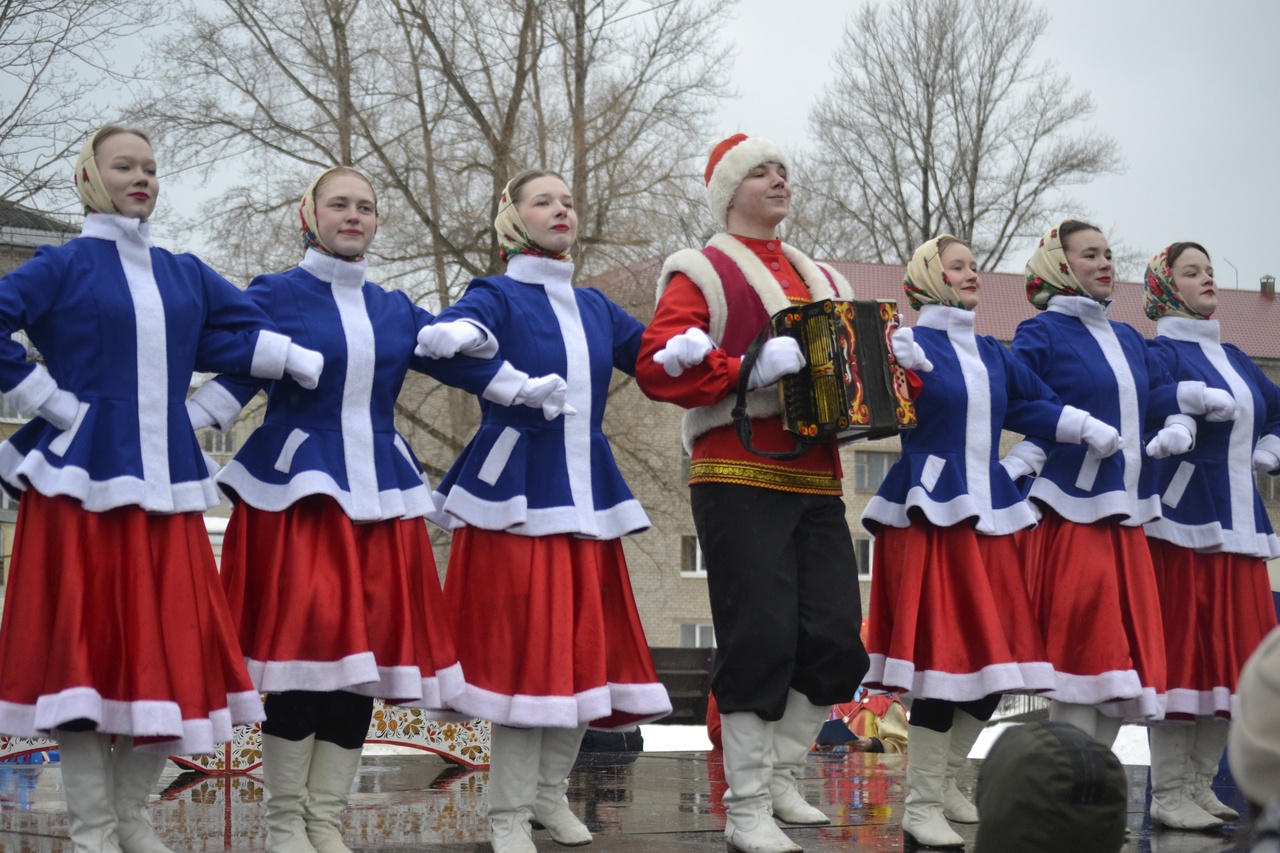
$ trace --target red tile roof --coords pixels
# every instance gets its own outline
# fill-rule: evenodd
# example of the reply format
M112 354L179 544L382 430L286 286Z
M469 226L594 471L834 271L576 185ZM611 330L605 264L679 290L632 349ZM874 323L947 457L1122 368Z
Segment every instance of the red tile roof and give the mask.
M1263 294L1257 291L1220 290L1216 319L1221 321L1223 341L1235 344L1253 359L1280 359L1280 303L1273 294ZM1024 279L1021 274L982 272L982 298L977 313L976 331L1007 342L1012 338L1018 324L1036 313L1025 297ZM588 286L598 287L644 323L652 317L656 277L661 267L661 259L651 259L603 273L584 282ZM850 281L858 297L895 299L907 325L914 324L916 313L910 309L902 289L905 265L836 261L829 263ZM1117 283L1111 319L1131 324L1147 338L1155 335L1155 322L1147 319L1142 309L1142 285L1135 283Z

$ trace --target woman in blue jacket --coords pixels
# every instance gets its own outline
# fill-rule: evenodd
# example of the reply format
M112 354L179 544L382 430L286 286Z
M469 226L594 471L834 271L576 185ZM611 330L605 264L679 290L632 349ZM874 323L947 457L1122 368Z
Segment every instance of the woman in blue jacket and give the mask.
M1240 817L1235 810L1220 802L1210 788L1226 745L1228 724L1235 710L1237 680L1245 661L1277 623L1265 561L1280 556L1280 548L1257 490L1254 473L1280 474L1280 391L1239 348L1221 342L1219 322L1212 318L1219 300L1208 251L1196 242L1170 244L1150 261L1145 274L1145 308L1158 333L1149 346L1175 379L1197 382L1234 400L1237 416L1231 420L1206 418L1199 426L1195 446L1186 455L1155 461L1155 486L1161 498L1163 516L1145 525L1163 611L1168 668L1165 717L1171 724L1151 727L1152 818L1174 828L1209 829Z
M672 706L655 673L630 587L620 537L646 529L649 520L621 477L601 425L614 369L633 375L643 326L597 290L573 287L571 252L578 232L571 192L559 175L534 171L515 177L504 191L495 223L507 274L474 280L458 303L441 313L440 322L470 320L495 334L500 356L524 372L564 376L564 415L554 416L482 402L482 426L438 487L445 524L459 528L454 534L445 590L468 683L453 704L463 712L493 721L489 798L493 846L497 853L534 853L530 823L536 819L562 845L589 844L592 835L567 807L567 778L587 726L616 729L666 715Z
M1161 517L1149 456L1183 454L1193 443L1196 414L1228 415L1234 405L1199 382L1175 384L1137 330L1108 318L1115 272L1107 239L1094 225L1068 219L1046 232L1026 269L1027 295L1040 314L1020 324L1012 341L1012 353L1045 381L1064 403L1083 408L1120 431L1121 451L1107 458L1067 444L1043 448L1048 456L1030 487L1029 498L1042 516L1040 525L1027 536L1028 584L1057 677L1050 717L1071 722L1110 746L1124 718L1158 719L1165 682L1164 638L1153 568L1142 526ZM1155 436L1144 446L1144 433Z
M394 406L407 371L411 368L509 403L528 378L488 356L496 349L490 335L473 323L462 322L433 330L438 342L470 356L441 361L415 354L419 334L435 318L400 293L366 281L365 252L377 233L377 200L368 179L352 168L334 167L320 174L304 193L300 207L305 255L298 268L255 278L247 293L279 326L324 354L328 368L317 388L308 389L286 380L269 385L266 417L217 479L236 505L224 541L222 578L254 685L267 696L263 740L269 851L343 853L339 822L359 762L375 698L427 709L444 709L462 691L464 675L454 647L425 521L434 504L420 465L394 425ZM209 422L225 428L264 383L221 378L202 387L192 399L207 412Z
M32 259L0 281L0 389L19 412L36 418L0 445L0 482L21 503L0 639L0 731L21 737L54 736L59 742L71 835L77 849L152 853L165 850L142 810L169 754L209 753L232 738L232 726L262 719L261 702L245 671L202 517L218 498L189 417L186 397L193 371L216 371L275 378L287 371L313 385L323 365L319 355L293 345L243 293L191 255L175 255L151 245L148 222L160 189L151 144L142 132L106 126L84 145L74 175L86 215L81 236L59 247L42 246ZM33 362L11 333L24 329L44 360Z

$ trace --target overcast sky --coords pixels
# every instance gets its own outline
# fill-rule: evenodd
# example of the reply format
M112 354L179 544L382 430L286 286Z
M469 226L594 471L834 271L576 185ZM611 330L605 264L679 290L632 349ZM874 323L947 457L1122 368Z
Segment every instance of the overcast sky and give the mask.
M1189 239L1205 244L1213 257L1220 286L1234 287L1237 278L1227 259L1237 267L1239 287L1256 289L1262 273L1280 276L1280 26L1280 1L1260 0L1075 0L1046 4L1052 17L1047 35L1038 43L1038 53L1069 75L1074 90L1090 92L1097 108L1090 125L1117 138L1126 167L1121 175L1102 178L1072 191L1082 213L1105 229L1113 243L1119 241L1148 257L1172 241ZM719 115L725 134L738 131L770 137L792 150L809 146L808 111L823 86L833 78L832 58L842 45L844 26L861 4L840 0L741 0L736 20L725 22L725 38L738 49L730 78L742 97L723 106ZM1031 241L1005 265L1018 270L1033 247ZM801 175L802 182L822 177Z

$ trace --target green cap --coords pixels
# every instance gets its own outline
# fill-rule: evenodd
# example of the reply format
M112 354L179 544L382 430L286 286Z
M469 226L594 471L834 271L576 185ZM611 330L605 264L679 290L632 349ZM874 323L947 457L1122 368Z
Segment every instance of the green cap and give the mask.
M1110 749L1075 727L1066 723L1046 722L1010 727L996 740L980 768L976 798L980 821L973 853L1116 853L1123 846L1128 802L1128 786L1125 771Z

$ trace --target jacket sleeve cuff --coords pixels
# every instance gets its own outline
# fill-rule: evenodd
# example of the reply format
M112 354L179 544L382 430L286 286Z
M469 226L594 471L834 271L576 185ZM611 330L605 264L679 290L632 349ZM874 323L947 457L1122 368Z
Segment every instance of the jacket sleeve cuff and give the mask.
M1021 460L1031 469L1032 475L1039 476L1047 460L1047 453L1043 448L1031 441L1023 440L1012 447L1005 458L1011 457Z
M498 343L495 336L486 326L472 319L466 318L460 322L466 322L478 329L484 336L484 340L480 343L463 349L460 354L474 358L485 359L493 358L498 352Z
M500 367L497 373L482 393L482 398L504 406L509 406L513 404L518 393L529 378L527 374L515 368L508 362L504 362Z
M1064 406L1056 428L1055 439L1058 443L1067 444L1081 444L1083 426L1089 414L1083 410L1068 405Z
M1185 415L1203 415L1205 411L1204 394L1206 386L1204 382L1198 381L1181 381L1177 383L1176 397L1180 412Z
M235 397L226 388L216 381L210 381L201 386L189 399L189 402L202 407L213 419L218 432L225 432L235 422L243 408Z
M37 411L54 393L59 387L44 365L37 363L28 375L12 389L4 393L5 399L13 405L23 417L33 417Z
M1256 445L1256 449L1274 454L1280 459L1280 438L1272 434L1264 434L1258 441Z
M250 375L255 378L280 379L284 376L286 356L290 342L290 337L272 331L260 330L250 366Z

